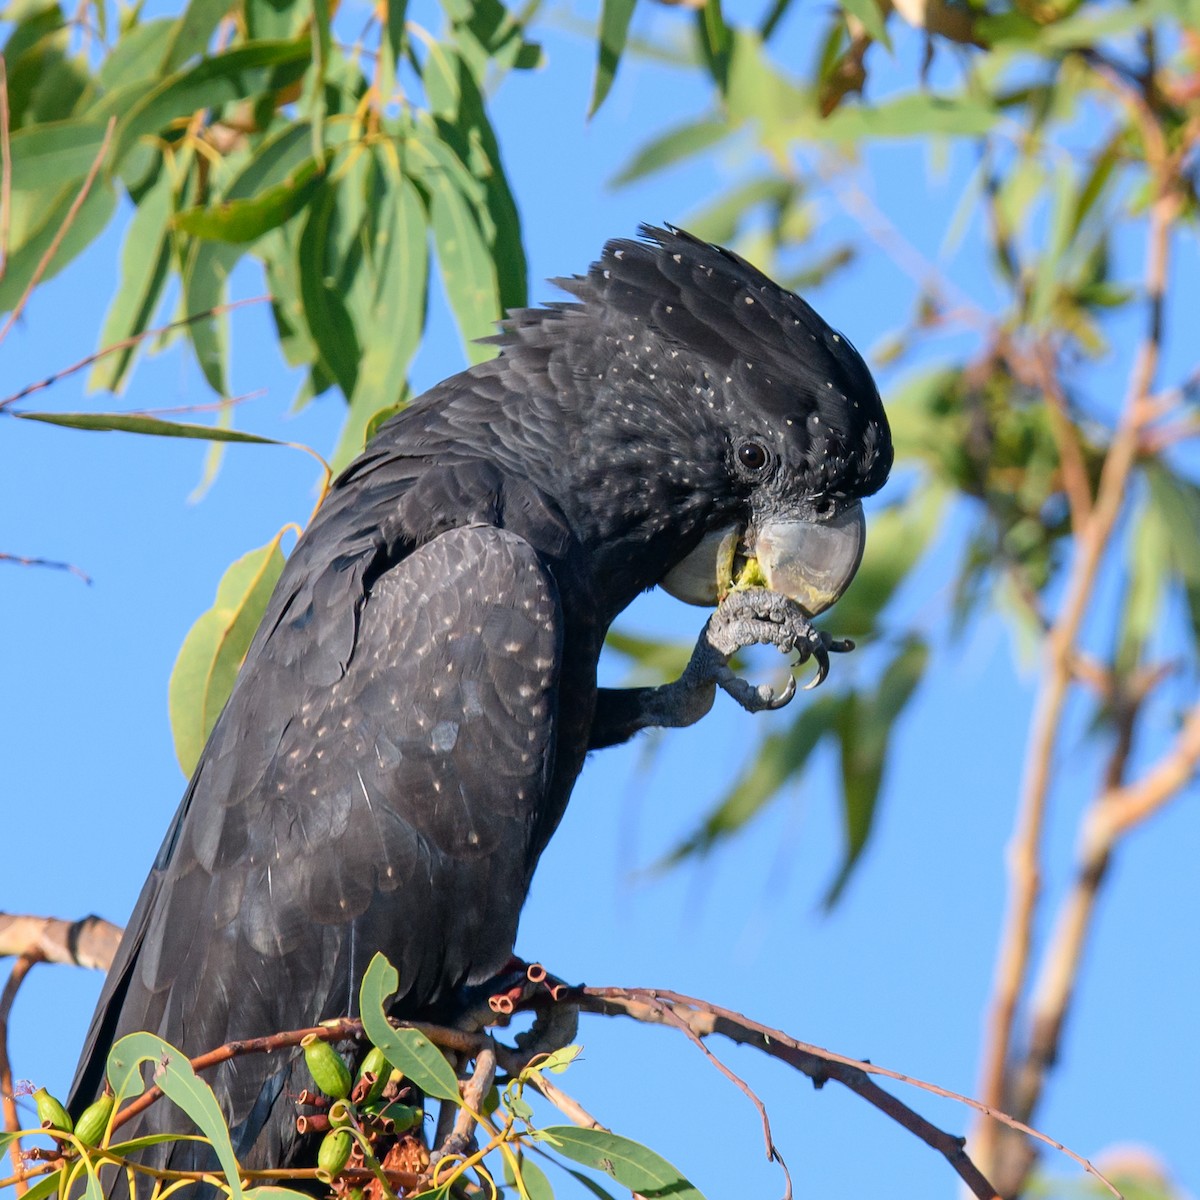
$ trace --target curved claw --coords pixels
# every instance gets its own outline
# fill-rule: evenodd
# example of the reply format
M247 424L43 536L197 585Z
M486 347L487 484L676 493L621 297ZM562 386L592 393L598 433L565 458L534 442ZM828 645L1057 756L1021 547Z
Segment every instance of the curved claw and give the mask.
M783 692L776 695L771 688L765 689L772 694L765 707L772 711L780 709L789 704L796 694L797 686L794 675L789 674Z
M812 648L811 654L817 663L817 673L809 682L804 685L804 690L812 690L824 682L828 675L830 666L828 651L824 643L819 643Z
M718 674L716 679L717 685L748 712L774 711L787 705L796 694L796 685L794 677L789 675L787 683L782 692L777 694L772 686L766 684L754 686L738 676L728 668L724 668Z

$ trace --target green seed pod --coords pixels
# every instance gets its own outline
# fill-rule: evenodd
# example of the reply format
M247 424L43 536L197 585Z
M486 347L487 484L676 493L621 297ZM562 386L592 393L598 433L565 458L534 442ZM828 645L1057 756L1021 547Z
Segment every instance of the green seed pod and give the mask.
M332 1128L339 1128L351 1125L356 1115L354 1107L345 1098L333 1102L328 1110L328 1118Z
M72 1120L62 1104L43 1087L36 1090L33 1094L39 1119L43 1127L63 1132L71 1132L73 1128Z
M382 1078L386 1083L387 1073L390 1069L384 1054L378 1047L372 1047L363 1060L359 1070L358 1079L362 1079L365 1074L372 1074L377 1080Z
M106 1131L114 1103L114 1097L110 1095L103 1095L84 1111L75 1126L74 1132L84 1146L97 1146Z
M343 1099L349 1094L352 1082L349 1070L341 1057L328 1042L321 1040L315 1035L310 1035L301 1042L308 1068L316 1084L321 1091L335 1099Z
M378 1115L378 1120L382 1123L391 1123L391 1132L402 1133L414 1127L423 1120L424 1114L422 1109L408 1106L397 1102L393 1102L385 1107Z
M354 1143L353 1135L346 1129L336 1129L329 1132L322 1141L318 1151L317 1166L317 1176L322 1182L329 1183L339 1175L348 1163Z
M386 1087L391 1069L382 1051L377 1047L373 1047L364 1059L359 1071L358 1084L361 1085L365 1079L372 1079L370 1086L361 1099L364 1104L374 1103L381 1098Z

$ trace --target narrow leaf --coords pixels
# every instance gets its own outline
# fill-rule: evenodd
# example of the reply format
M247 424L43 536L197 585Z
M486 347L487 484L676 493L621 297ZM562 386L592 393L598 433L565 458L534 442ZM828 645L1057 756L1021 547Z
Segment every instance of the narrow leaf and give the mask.
M729 136L732 127L725 121L713 118L687 122L670 130L654 139L637 152L633 159L611 180L610 187L620 187L701 153Z
M883 15L876 0L841 0L843 10L849 15L858 19L867 33L873 40L881 43L890 50L891 45Z
M923 640L913 634L888 666L877 689L871 694L853 693L844 699L837 724L840 741L843 790L843 817L845 841L842 863L823 900L825 908L831 908L841 895L867 843L873 824L890 736L896 720L918 685L928 662L928 649Z
M331 227L338 199L338 187L326 179L312 204L298 243L298 264L304 313L309 332L321 355L321 359L348 398L353 396L359 367L360 351L356 330L337 280L336 264L329 261L335 247L331 235Z
M618 1135L595 1129L560 1125L545 1128L537 1134L538 1139L565 1157L607 1174L619 1183L650 1200L669 1197L673 1200L703 1200L702 1194L671 1164L646 1146Z
M521 1155L518 1163L524 1195L530 1200L554 1200L554 1192L551 1183L539 1166L526 1155ZM505 1181L516 1189L517 1183L510 1160L506 1155L503 1162Z
M233 1151L224 1117L211 1087L197 1076L184 1053L148 1031L126 1035L113 1046L107 1060L107 1078L119 1101L139 1095L145 1090L140 1069L143 1062L154 1062L153 1081L196 1125L212 1145L225 1176L231 1200L242 1200L239 1166Z
M11 162L11 184L14 191L37 191L83 181L100 151L105 135L104 125L91 122L62 121L42 124L17 130L12 135L10 144Z
M610 90L625 46L636 0L602 0L598 48L598 58L592 96L588 112L589 118L597 112Z
M457 1080L445 1058L435 1045L416 1029L394 1029L386 1017L386 1002L399 988L399 976L395 969L382 954L376 952L364 975L360 991L360 1008L364 1029L372 1043L380 1049L394 1068L400 1071L426 1094L457 1104L461 1103Z
M219 584L214 605L197 619L184 639L171 674L168 691L168 705L177 758L186 777L191 775L210 733L233 688L236 677L285 563L280 548L283 530L271 542L238 558L225 572Z
M173 187L170 172L163 171L154 185L143 197L129 225L122 251L120 280L107 313L100 337L100 347L110 346L144 332L150 326L169 274L171 245L169 223L173 199ZM136 344L97 361L90 373L87 386L93 390L119 390L135 360L139 348Z
M231 243L247 243L255 240L267 232L283 224L303 208L316 191L325 168L324 162L310 159L298 167L284 180L248 199L225 200L207 208L194 208L178 214L173 222L176 228L192 236Z
M71 413L9 412L12 417L82 430L127 432L146 435L212 441L272 445L285 445L275 439L231 429L226 429L205 425L167 421L156 417L133 414L75 412Z
M164 54L160 70L165 75L176 70L192 57L205 51L219 21L232 6L232 0L190 0L183 13L176 21Z
M262 91L272 79L276 68L290 65L300 67L309 63L310 45L307 38L293 41L261 42L240 46L201 61L196 65L165 80L130 109L118 126L112 154L114 164L119 164L143 137L157 133L173 122L190 116L198 110L219 107L227 103L243 100Z

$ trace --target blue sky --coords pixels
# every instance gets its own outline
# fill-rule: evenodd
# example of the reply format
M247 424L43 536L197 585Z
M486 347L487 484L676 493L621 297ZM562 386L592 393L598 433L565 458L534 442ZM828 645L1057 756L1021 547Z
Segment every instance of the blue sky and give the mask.
M516 948L564 977L599 984L655 985L707 997L814 1042L971 1093L1005 887L1004 857L1035 680L1028 666L1014 668L1010 634L993 617L949 644L946 565L966 522L952 514L931 561L896 602L940 649L932 672L899 728L877 825L860 871L831 915L818 907L841 850L833 762L819 755L802 784L706 861L659 877L644 872L718 796L764 723L723 698L701 726L593 755L535 881ZM123 923L183 789L166 717L166 681L180 642L231 560L309 513L317 486L311 459L286 449L230 446L215 485L201 503L189 503L204 457L197 444L5 424L0 550L74 562L94 580L0 564L0 687L5 843L0 909L76 917L92 910ZM1122 846L1104 897L1072 1021L1038 1126L1088 1156L1118 1141L1151 1144L1194 1190L1200 1183L1192 1097L1200 1053L1193 1031L1200 990L1196 856L1200 827L1194 791ZM645 138L701 107L705 93L693 77L628 59L604 110L586 124L593 46L552 24L544 31L549 63L540 74L511 76L492 109L524 225L535 301L554 297L542 278L584 269L607 237L632 233L639 221L678 221L742 165L738 151L614 192L606 184ZM754 1109L679 1036L593 1017L580 1030L586 1053L561 1082L606 1124L667 1154L710 1197L783 1194L777 1168L765 1163ZM836 1085L817 1093L801 1078L742 1049L713 1047L763 1095L801 1196L952 1195L957 1181L939 1157ZM1 349L6 391L36 380L90 352L115 278L124 213L118 226L37 295ZM100 982L98 974L41 966L27 980L12 1016L11 1049L16 1074L65 1092ZM236 316L232 355L233 391L266 390L238 410L240 427L331 451L344 407L333 393L291 415L298 380L282 366L264 307ZM878 204L924 254L936 258L971 162L952 148L943 167L918 146L874 150L863 162ZM826 318L866 350L907 318L913 285L882 253L869 254L811 298ZM1065 743L1074 758L1050 813L1048 893L1062 891L1077 819L1099 762L1074 711ZM184 406L213 399L178 345L140 364L124 403L132 407ZM623 627L692 640L704 616L656 592L635 603ZM462 346L438 304L414 372L419 389L461 368ZM992 291L971 232L945 269L985 305ZM84 395L82 374L35 398L37 407L113 408L111 398ZM972 1123L960 1107L907 1090L902 1098L954 1132ZM781 57L806 64L811 6L796 6ZM826 204L821 238L830 243L855 227ZM255 269L245 264L233 280L237 297L264 290ZM912 73L921 49L912 38L899 41L897 74ZM1195 238L1180 254L1196 294ZM640 19L667 24L679 19L651 5ZM1069 1162L1051 1158L1053 1173L1071 1175ZM885 400L897 379L881 375Z

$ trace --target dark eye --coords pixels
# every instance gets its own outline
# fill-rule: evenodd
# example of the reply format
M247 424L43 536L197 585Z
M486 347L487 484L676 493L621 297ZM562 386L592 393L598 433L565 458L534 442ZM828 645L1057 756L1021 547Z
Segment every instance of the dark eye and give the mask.
M759 472L767 465L769 458L767 451L761 444L751 441L742 443L738 448L737 453L738 462L746 470L752 472Z

